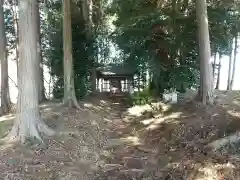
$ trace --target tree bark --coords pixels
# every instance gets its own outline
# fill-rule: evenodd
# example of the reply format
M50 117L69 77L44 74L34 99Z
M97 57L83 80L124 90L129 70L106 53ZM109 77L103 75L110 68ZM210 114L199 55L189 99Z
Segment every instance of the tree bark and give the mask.
M44 101L45 100L46 100L44 84L44 79L43 62L42 51L41 47L40 28L40 16L39 5L37 2L37 12L38 12L36 16L37 28L37 40L38 56L38 61L39 59L38 68L38 72L37 72L39 75L39 84L38 82L39 93L38 97L39 103Z
M14 28L15 42L15 49L16 57L15 57L17 69L17 79L19 76L19 71L18 67L19 57L19 30L18 15L18 9L17 11L18 4L18 0L12 0L14 1L10 1L11 8L13 15ZM18 80L17 83L18 85Z
M8 113L10 110L10 104L11 106L10 99L9 89L8 72L8 63L7 56L6 41L5 26L4 21L3 4L3 0L0 0L0 53L1 71L1 105L3 112L4 113Z
M94 26L92 18L93 14L93 1L91 0L83 0L82 3L82 8L83 16L85 23L86 33L89 44L90 47L88 48L90 49L89 54L89 59L91 63L91 86L92 92L95 92L96 90L96 71L94 55L92 43L93 37L93 28Z
M40 132L44 133L48 135L52 135L55 133L45 125L40 116L40 111L38 105L38 92L37 79L38 77L36 72L37 70L38 57L37 46L37 24L36 20L37 12L37 0L21 0L19 4L19 46L20 44L19 51L20 58L19 65L19 96L17 108L17 113L16 120L11 131L8 136L8 138L19 141L23 144L27 138L32 137L41 141L42 139Z
M77 108L81 108L80 107L77 101L75 93L74 80L73 66L72 51L72 38L71 19L71 0L63 0L63 41L64 61L64 104L67 104L70 109L72 106L73 105L77 107Z
M230 40L229 49L229 62L228 77L227 86L227 90L230 90L231 77L232 67L232 40Z
M216 64L217 56L217 52L215 52L214 55L213 70L213 80L215 83L215 76Z
M207 7L206 0L196 0L196 10L198 25L198 36L199 46L200 66L200 82L201 80L200 88L199 97L203 105L210 104L214 103L213 102L213 87L212 68L212 64L210 60L211 54L210 44L209 37L208 18L207 13Z
M232 75L230 85L230 90L232 90L234 82L235 75L236 61L237 57L238 43L238 34L236 34L235 40L234 55L233 64Z
M221 70L221 63L222 55L219 56L219 60L218 73L217 79L216 88L215 89L219 90L220 82L220 76L221 72L220 74Z

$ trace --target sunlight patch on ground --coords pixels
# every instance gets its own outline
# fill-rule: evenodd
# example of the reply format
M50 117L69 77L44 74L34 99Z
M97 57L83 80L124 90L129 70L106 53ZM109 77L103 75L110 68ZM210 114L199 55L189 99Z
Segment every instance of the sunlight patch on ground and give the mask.
M158 102L156 103L152 103L153 106L157 107L161 107L163 113L164 112L165 112L169 110L172 106L171 104L166 104L162 102Z
M232 103L239 106L240 108L240 101L236 100L232 100L234 101Z
M9 115L1 116L0 118L0 122L5 121L12 120L16 117L15 116L14 114L7 114Z
M88 108L92 108L93 106L93 104L91 103L84 103L83 106Z
M155 120L156 122L156 119L154 118L149 118L151 119L146 119L141 121L142 124L147 125L154 123Z
M1 142L0 149L0 151L4 151L8 149L13 149L13 148L16 144L16 142L10 140L9 142L7 139L2 139L0 142Z
M47 113L51 112L51 113L55 110L53 108L49 107L48 108L41 110L45 113ZM46 105L46 107L47 107L47 106Z
M152 110L151 106L147 104L147 105L138 106L134 106L128 109L128 113L133 116L140 117L144 111L151 111Z
M119 105L121 103L116 102L111 104L115 105Z
M103 118L104 121L111 123L113 121L107 118Z
M156 109L162 112L165 112L171 108L171 105L170 104L166 104L161 102L156 102L158 103L152 103L151 105L147 104L143 105L137 105L132 107L127 110L128 114L133 116L140 117L142 114L143 113L147 111L154 111L152 110Z
M145 129L149 130L153 130L159 127L160 124L166 121L169 121L167 122L171 121L171 123L175 123L173 122L178 123L174 121L179 118L182 114L182 112L175 112L177 113L173 113L167 116L161 117L162 118L153 119L153 120L150 125Z
M215 164L217 165L212 164L208 164L207 166L199 168L198 171L198 172L202 174L202 175L196 178L196 180L215 180L224 179L228 177L233 177L233 171L235 167L233 164L229 163L225 164ZM223 174L224 174L224 176L220 175Z
M105 104L107 104L107 101L104 100L100 100L100 103Z
M44 108L50 106L46 104L41 104L43 105L39 105L39 107Z
M158 128L159 126L159 124L152 124L150 125L145 129L150 130L154 130Z
M135 146L137 145L141 145L144 143L142 142L141 141L137 136L129 136L125 138L122 138L120 139L124 142L130 143Z
M235 111L229 110L227 112L231 115L235 117L239 117L240 116L239 112Z

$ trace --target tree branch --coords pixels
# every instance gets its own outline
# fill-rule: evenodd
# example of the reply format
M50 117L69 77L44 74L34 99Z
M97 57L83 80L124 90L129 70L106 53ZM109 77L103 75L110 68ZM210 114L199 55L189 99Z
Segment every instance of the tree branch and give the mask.
M9 75L8 77L14 84L17 89L18 87L17 83L15 83L15 82Z

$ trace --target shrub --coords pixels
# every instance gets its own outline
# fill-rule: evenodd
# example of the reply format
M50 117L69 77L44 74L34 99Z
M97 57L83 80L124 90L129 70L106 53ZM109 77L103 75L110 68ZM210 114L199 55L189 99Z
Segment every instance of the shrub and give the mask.
M142 91L134 93L131 97L133 105L138 105L151 104L149 103L153 102L154 98L152 95L152 94L149 90L149 88L146 88Z

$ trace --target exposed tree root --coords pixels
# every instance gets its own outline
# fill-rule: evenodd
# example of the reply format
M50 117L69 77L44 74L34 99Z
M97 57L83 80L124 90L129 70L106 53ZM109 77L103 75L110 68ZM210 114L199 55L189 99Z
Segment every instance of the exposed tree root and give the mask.
M210 93L205 97L201 91L203 91L199 88L197 93L194 98L195 101L199 103L200 106L204 106L209 105L211 106L215 104L213 92Z
M14 141L18 142L25 143L28 138L33 138L43 143L43 140L41 134L42 133L48 136L53 136L55 133L55 131L48 127L42 120L33 121L21 122L17 117L16 121L13 126L12 129L5 139L5 141Z
M63 100L66 101L62 104L66 104L64 105L68 106L69 109L72 109L73 105L76 109L81 110L82 110L82 109L79 104L76 97L75 92L75 90L71 90L72 92L71 91L71 96L67 101Z
M237 142L240 142L240 132L238 132L234 134L233 135L222 138L212 142L213 143L211 143L206 146L214 150L215 151L219 150L222 147L226 146L228 144L233 144Z
M64 89L64 91L68 91L65 93L68 94L64 96L64 103L67 107L68 106L69 109L72 109L73 106L78 109L80 110L82 109L79 104L76 97L75 90L74 80L71 76L70 81L69 88Z
M76 97L75 92L76 91L73 91L72 96L73 105L78 109L80 109L78 110L82 109L79 104Z
M48 136L53 136L55 133L55 131L47 126L44 122L40 122L39 124L38 122L38 128L39 132L43 133Z

